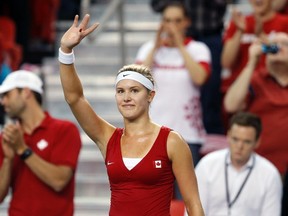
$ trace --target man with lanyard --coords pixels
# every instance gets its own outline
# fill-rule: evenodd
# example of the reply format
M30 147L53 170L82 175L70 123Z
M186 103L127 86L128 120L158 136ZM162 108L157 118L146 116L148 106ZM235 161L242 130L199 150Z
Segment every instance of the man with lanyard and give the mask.
M259 139L262 128L261 121L259 117L251 113L245 112L240 112L231 117L227 139L229 144L229 148L216 151L209 154L202 158L196 167L196 174L198 181L199 191L201 200L206 216L237 216L241 215L250 216L263 216L280 215L282 191L282 184L280 175L278 171L270 161L253 152L259 143Z

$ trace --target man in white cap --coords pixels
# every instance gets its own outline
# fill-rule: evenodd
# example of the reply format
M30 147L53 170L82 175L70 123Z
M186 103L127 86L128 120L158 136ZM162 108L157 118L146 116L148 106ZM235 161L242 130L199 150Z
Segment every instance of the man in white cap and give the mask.
M80 134L76 126L71 122L53 118L41 106L42 102L43 84L40 78L36 75L29 71L19 70L8 75L0 87L1 102L4 107L6 113L13 121L6 124L2 131L0 142L0 201L2 202L8 193L10 187L12 192L9 210L9 215L49 216L54 215L69 216L73 216L74 206L73 202L75 183L75 171L81 146Z

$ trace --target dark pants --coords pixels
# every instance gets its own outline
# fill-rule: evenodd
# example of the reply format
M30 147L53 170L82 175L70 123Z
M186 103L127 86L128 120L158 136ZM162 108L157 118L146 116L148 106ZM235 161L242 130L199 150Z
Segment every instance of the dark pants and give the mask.
M189 144L189 147L193 157L193 160L194 168L200 160L201 158L200 150L201 146L201 144ZM181 200L182 200L182 197L177 183L175 180L174 187L174 199Z
M211 66L211 75L209 79L201 88L201 101L203 116L203 120L204 126L208 134L224 134L224 132L221 115L221 96L220 92L221 80L221 73L222 69L221 64L222 40L221 33L208 36L199 36L195 38L195 39L204 43L208 46L211 52L212 63Z
M288 214L288 171L286 171L286 174L284 178L283 194L282 203L282 212L281 216L287 216Z

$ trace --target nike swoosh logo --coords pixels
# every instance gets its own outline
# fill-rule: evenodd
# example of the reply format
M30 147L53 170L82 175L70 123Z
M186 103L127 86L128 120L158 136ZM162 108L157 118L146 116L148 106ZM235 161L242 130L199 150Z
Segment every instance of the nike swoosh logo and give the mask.
M114 164L114 162L107 162L107 164L108 166Z
M131 74L123 74L123 77L125 77Z

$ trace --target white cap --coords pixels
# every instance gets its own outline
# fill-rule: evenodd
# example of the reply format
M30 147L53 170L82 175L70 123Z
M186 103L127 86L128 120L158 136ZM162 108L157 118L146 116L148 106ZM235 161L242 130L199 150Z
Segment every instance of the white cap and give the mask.
M17 70L19 71L14 71L9 74L5 79L0 87L0 94L2 94L16 88L28 88L32 90L41 94L43 93L43 88L42 90L43 83L41 79L35 74L32 72L25 70Z

